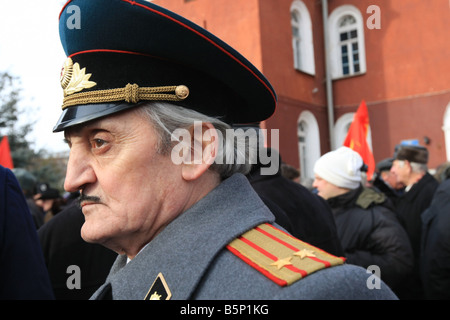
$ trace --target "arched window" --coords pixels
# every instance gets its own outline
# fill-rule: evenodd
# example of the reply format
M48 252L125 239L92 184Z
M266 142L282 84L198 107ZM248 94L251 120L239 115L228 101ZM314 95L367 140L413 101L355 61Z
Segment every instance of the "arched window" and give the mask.
M361 74L366 72L365 46L364 35L364 23L363 18L359 10L355 7L351 5L345 5L337 8L331 13L328 23L328 33L330 48L330 70L332 78L334 79Z
M350 112L352 113L347 113L341 116L336 122L334 128L334 148L336 149L343 145L343 143L347 135L349 129L354 117L355 113L356 112ZM371 150L373 150L372 146L371 131L370 126L369 129L366 140Z
M315 74L315 67L314 52L312 32L312 25L309 12L305 4L299 0L295 0L292 4L290 9L291 15L292 40L294 63L294 68L300 71L313 75Z
M308 111L303 111L298 120L298 144L299 148L300 170L300 180L303 185L308 186L311 184L314 179L313 166L320 156L320 140L319 127L317 121L312 113Z

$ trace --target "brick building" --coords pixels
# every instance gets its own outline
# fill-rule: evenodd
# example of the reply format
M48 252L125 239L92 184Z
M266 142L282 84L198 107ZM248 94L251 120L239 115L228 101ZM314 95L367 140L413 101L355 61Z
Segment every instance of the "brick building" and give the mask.
M312 168L315 161L322 154L341 145L357 108L362 100L366 101L369 112L371 129L369 139L376 162L392 155L395 145L402 140L416 140L430 150L429 168L433 168L450 159L450 34L448 24L450 16L450 4L447 0L198 0L156 0L152 2L180 14L212 32L240 52L265 74L277 92L278 104L276 113L263 124L269 129L279 129L280 135L279 148L284 161L300 169L304 182L313 177Z

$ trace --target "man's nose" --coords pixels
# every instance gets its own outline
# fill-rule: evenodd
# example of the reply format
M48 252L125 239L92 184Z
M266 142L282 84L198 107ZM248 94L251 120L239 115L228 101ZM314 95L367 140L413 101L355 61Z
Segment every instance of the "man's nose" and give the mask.
M85 185L95 182L96 178L95 173L87 157L80 152L76 149L71 149L69 157L64 185L64 189L68 192L75 192L83 189Z

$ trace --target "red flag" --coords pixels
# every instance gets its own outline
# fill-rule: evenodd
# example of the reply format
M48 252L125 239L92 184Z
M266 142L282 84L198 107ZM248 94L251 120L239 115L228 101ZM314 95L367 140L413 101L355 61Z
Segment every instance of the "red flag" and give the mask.
M11 156L9 144L7 136L4 136L0 143L0 165L1 165L6 168L12 169L14 168L12 158Z
M348 131L346 138L344 141L343 145L348 147L359 153L362 158L364 162L368 167L367 175L367 179L371 180L374 172L375 166L375 161L371 150L367 142L367 137L369 129L369 117L367 108L366 104L363 99L356 113Z

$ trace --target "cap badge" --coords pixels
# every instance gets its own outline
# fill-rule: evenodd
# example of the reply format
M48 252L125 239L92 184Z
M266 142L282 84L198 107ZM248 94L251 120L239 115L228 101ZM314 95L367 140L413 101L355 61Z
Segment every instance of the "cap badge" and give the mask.
M81 69L78 63L74 64L71 58L67 58L63 65L61 72L61 76L60 81L61 81L61 85L64 91L64 96L70 95L88 88L94 87L97 83L89 80L91 76L91 73L86 74L86 68Z

